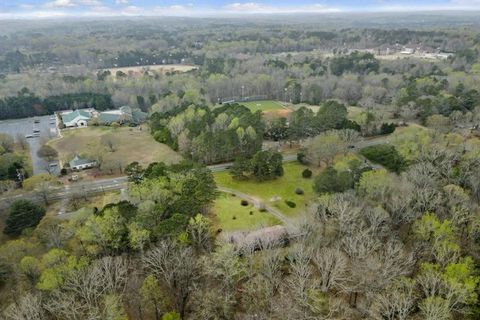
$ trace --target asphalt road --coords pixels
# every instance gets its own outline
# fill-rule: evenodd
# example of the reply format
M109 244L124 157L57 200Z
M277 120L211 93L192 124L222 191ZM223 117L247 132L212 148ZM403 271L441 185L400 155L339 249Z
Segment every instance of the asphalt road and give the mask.
M123 189L127 187L128 179L125 175L124 177L111 178L86 182L80 182L65 186L65 187L52 188L48 197L48 201L52 201L69 198L73 195L91 195L113 190ZM12 196L0 198L0 210L8 208L13 201L20 199L28 199L34 201L41 202L43 201L40 195L34 192L28 192ZM379 144L388 143L387 137L381 137L373 139L359 141L352 150L358 150L365 147ZM232 165L234 163L226 163L224 164L220 164L208 166L209 169L213 172L219 172L228 170ZM284 155L283 162L291 162L297 160L297 154L290 154L288 155ZM281 212L277 212L279 218L284 221L284 217L280 218ZM274 212L275 208L268 208L270 212ZM379 168L379 166L368 163L375 168ZM236 190L230 190L230 192L235 191Z
M33 174L46 173L49 164L41 158L37 156L37 152L43 141L52 139L58 135L56 125L51 123L50 118L53 116L41 116L43 117L28 118L0 121L0 132L5 133L11 136L16 140L18 135L24 137L27 135L32 135L34 129L40 130L40 137L27 138L27 142L29 143L33 169ZM60 169L58 165L58 161L56 161L57 165L51 173L59 172ZM40 121L39 123L34 123L34 119Z

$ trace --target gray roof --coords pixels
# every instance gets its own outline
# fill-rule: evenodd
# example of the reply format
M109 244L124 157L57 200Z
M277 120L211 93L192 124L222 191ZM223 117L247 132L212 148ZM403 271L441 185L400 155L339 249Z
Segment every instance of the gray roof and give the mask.
M96 162L95 160L80 158L77 154L69 163L71 168L82 165L86 165L91 164Z
M66 113L62 114L62 120L64 123L73 121L76 118L80 116L80 117L84 117L90 120L91 116L90 112L83 110L75 110L75 111L68 113Z

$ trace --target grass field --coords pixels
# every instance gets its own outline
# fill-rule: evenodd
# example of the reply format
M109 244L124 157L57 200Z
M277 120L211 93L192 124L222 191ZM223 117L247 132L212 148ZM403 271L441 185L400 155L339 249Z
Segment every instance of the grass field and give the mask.
M266 112L264 111L285 109L282 104L276 101L270 100L262 100L264 101L259 101L243 102L239 103L247 107L253 112L255 112L259 110L264 112Z
M227 194L221 193L215 202L212 213L214 214L213 220L216 228L220 228L225 232L241 230L254 230L262 227L280 224L282 223L268 212L261 212L253 207L253 205L243 206L240 204L241 200L240 198Z
M302 177L302 171L308 167L295 163L286 163L284 166L284 176L270 181L258 182L254 180L242 181L234 180L228 172L219 172L214 174L218 185L233 189L256 197L262 199L266 203L277 208L286 215L290 216L294 216L304 211L305 204L315 197L312 187L313 179L306 179ZM285 200L296 202L296 208L291 208L285 204ZM297 195L294 190L298 187L304 189L304 195ZM276 202L271 200L275 197L280 197Z
M181 160L181 156L166 145L159 143L152 138L147 126L133 128L127 127L116 128L106 127L92 127L70 130L64 130L62 139L52 140L49 144L59 152L59 157L62 162L70 159L77 153L81 155L84 154L88 156L100 152L103 156L104 163L121 161L125 165L137 160L141 165L147 165L152 162L158 161L162 161L168 164L177 162ZM113 151L108 145L110 142L113 146Z

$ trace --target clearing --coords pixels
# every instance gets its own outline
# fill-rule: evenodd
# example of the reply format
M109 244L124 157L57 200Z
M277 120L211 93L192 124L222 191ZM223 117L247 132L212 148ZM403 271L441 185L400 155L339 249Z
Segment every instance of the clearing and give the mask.
M235 180L232 178L229 172L220 172L214 173L215 179L218 185L235 190L239 191L246 194L257 197L262 200L267 204L278 209L287 216L295 216L305 211L305 207L309 201L315 197L312 186L313 182L313 178L307 179L302 177L302 171L308 167L297 163L284 163L284 176L276 179L260 182L253 179L245 181ZM294 202L297 206L293 209L286 204L286 200ZM304 195L299 195L294 192L297 187L303 189ZM317 169L310 169L316 174Z
M241 198L232 195L221 193L216 200L212 211L214 224L217 228L222 229L222 232L255 230L263 227L281 224L279 220L266 211L262 212L254 208L250 202L247 206L241 206Z
M103 156L103 163L121 162L124 165L136 161L145 166L153 162L158 162L162 161L168 164L179 162L182 158L168 146L155 141L150 134L147 125L136 127L122 127L118 128L106 127L90 127L78 129L66 130L62 131L63 137L48 143L57 150L59 154L59 159L63 162L70 160L75 154L84 155L88 157L94 157L100 154Z
M273 110L278 110L285 109L283 105L279 102L271 100L264 100L260 101L240 102L238 103L249 108L252 112L261 111L263 112Z

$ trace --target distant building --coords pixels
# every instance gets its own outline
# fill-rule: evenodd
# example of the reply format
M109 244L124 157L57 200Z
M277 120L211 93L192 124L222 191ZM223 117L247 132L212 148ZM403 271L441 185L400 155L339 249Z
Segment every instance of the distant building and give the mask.
M61 114L61 119L66 128L79 127L86 127L91 119L92 120L101 125L109 125L113 123L117 123L121 124L128 123L133 123L138 124L146 120L147 114L138 109L133 109L128 106L123 106L116 110L111 110L100 112L98 112L94 109L82 109L71 111L66 111Z
M71 169L74 170L82 170L95 167L97 166L97 161L95 160L80 158L77 154L69 163Z
M86 110L74 110L76 111L65 112L61 114L61 118L63 123L67 128L72 127L85 127L88 125L88 121L92 118L92 114L90 111Z
M106 111L99 113L97 118L99 124L109 125L115 122L120 124L127 123L135 123L137 124L144 121L147 117L147 114L143 112L138 109L133 109L128 106L123 106L117 110Z
M414 54L415 52L415 48L411 47L404 47L400 53L400 54L409 55Z

